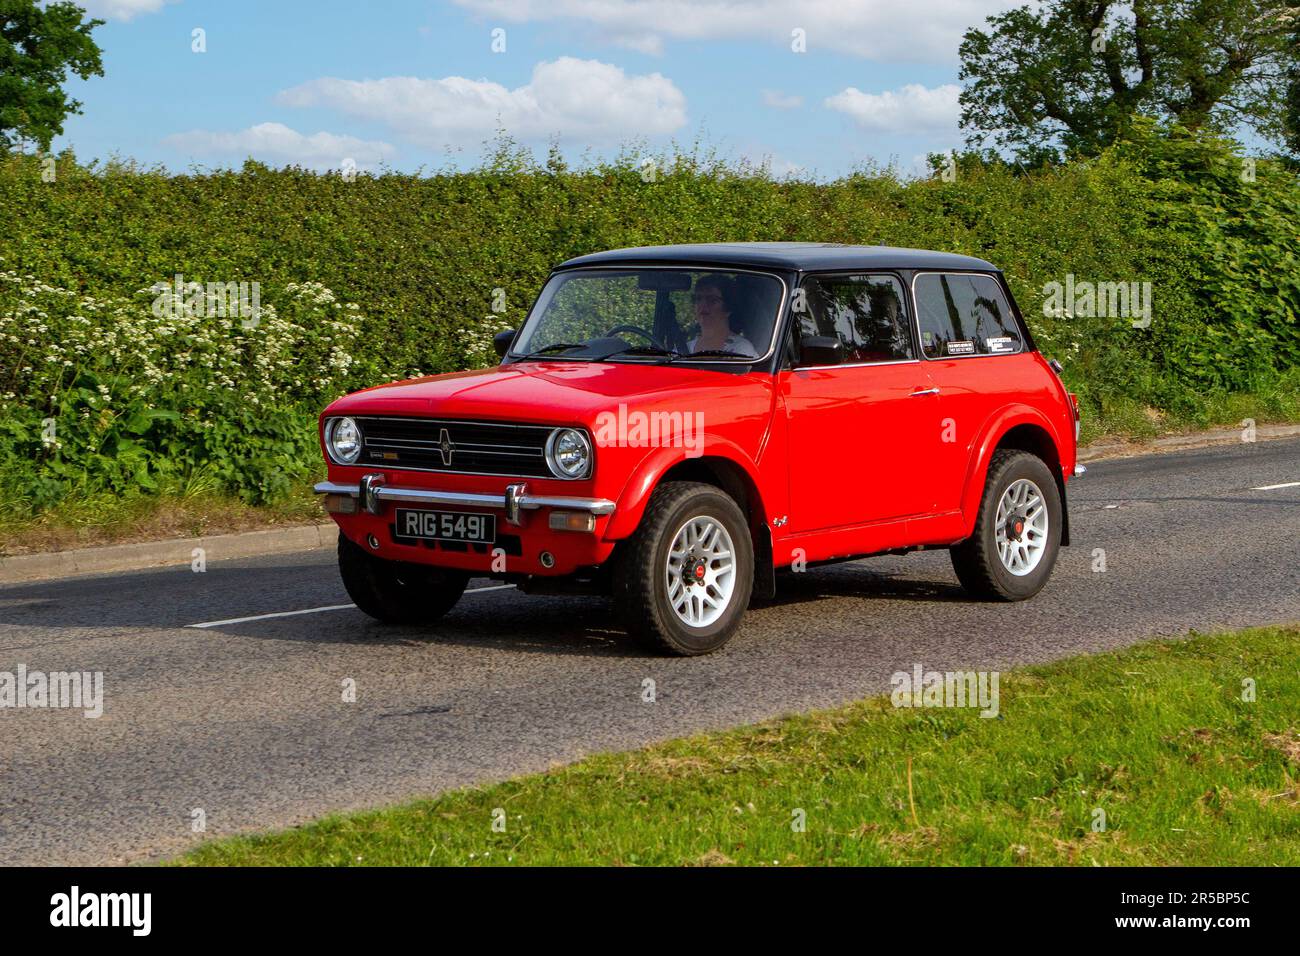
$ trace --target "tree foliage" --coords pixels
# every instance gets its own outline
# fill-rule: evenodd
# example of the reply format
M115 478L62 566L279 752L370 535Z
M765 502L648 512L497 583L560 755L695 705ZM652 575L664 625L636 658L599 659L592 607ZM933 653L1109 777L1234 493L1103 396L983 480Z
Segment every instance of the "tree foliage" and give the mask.
M1044 150L1093 155L1122 136L1135 115L1144 115L1190 128L1227 131L1243 123L1274 143L1286 138L1283 107L1300 53L1296 45L1296 20L1300 7L1292 0L1050 0L1039 8L1021 7L988 19L985 29L968 30L961 45L962 124L972 145L990 142L1030 158L1040 158Z
M63 88L69 71L84 79L103 74L100 49L90 35L104 20L84 19L85 10L71 2L56 2L41 6L34 0L0 0L0 152L28 140L47 150L53 137L62 133L64 118L80 112L81 103L68 97Z
M1283 119L1283 130L1287 146L1295 158L1300 159L1300 7L1292 15L1291 23L1293 30L1291 37L1291 42L1294 58L1288 73L1286 95Z

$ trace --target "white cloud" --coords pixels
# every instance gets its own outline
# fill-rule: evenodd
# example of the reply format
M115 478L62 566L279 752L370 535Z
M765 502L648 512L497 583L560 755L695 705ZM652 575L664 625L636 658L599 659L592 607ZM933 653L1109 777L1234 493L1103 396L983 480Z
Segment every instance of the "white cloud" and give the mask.
M154 13L160 10L168 3L180 2L177 0L81 0L81 4L87 11L90 16L112 20L128 21L140 14Z
M237 132L195 130L170 135L163 140L164 144L184 152L205 156L213 155L240 159L250 156L256 159L320 169L340 169L346 159L351 159L360 169L368 168L391 156L396 149L388 143L323 132L305 135L279 123L262 123Z
M826 50L884 61L955 63L961 37L967 28L981 24L987 17L1021 4L1024 0L913 0L907 3L891 3L884 0L720 0L454 0L459 5L487 18L505 22L578 21L591 27L598 38L629 46L628 37L638 37L636 49L659 52L651 38L667 37L676 40L755 38L790 47L792 29L806 30L808 56Z
M673 132L686 124L685 97L672 81L658 73L629 76L619 67L595 61L565 57L535 65L530 83L511 90L487 79L394 77L358 81L324 77L280 92L278 102L294 107L330 107L353 117L383 122L408 140L435 148L474 143L502 128L521 141L554 137L591 143L611 143L635 136L653 136Z
M617 46L648 55L659 56L664 53L663 41L660 36L652 34L613 34L608 36L608 41Z
M960 87L955 84L947 84L931 89L918 84L908 84L898 90L879 93L865 93L851 86L824 101L827 107L846 114L864 129L877 132L898 133L941 132L956 130L960 113L959 97Z
M785 110L797 109L803 105L803 98L796 95L789 95L773 90L763 90L762 95L762 100L765 106L776 109Z

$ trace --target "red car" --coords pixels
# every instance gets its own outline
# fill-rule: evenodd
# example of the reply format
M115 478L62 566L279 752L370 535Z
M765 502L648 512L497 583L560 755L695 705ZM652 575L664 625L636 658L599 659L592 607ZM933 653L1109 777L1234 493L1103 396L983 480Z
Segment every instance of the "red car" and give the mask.
M777 570L927 548L948 548L960 583L980 599L1024 600L1042 589L1067 538L1066 481L1076 473L1077 402L1037 350L999 269L980 259L929 251L808 243L737 243L624 249L580 257L555 268L521 329L497 336L500 366L384 385L343 397L324 410L319 427L330 479L316 487L340 527L339 558L344 585L361 610L385 622L425 625L455 606L471 575L516 582L522 590L611 594L630 631L662 651L688 656L718 649L734 634L752 597L773 597Z

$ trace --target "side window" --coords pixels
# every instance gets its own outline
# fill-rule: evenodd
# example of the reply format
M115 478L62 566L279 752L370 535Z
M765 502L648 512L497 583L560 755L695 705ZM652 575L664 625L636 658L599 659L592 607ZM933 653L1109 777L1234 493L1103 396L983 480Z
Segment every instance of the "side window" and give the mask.
M923 352L930 358L980 354L1007 354L1020 352L1023 347L1021 334L998 282L992 276L973 274L921 274L916 277L914 285Z
M889 362L914 358L902 285L895 277L881 275L852 275L848 276L811 276L801 284L803 309L795 312L796 326L800 341L816 336L839 338L843 350L844 363Z

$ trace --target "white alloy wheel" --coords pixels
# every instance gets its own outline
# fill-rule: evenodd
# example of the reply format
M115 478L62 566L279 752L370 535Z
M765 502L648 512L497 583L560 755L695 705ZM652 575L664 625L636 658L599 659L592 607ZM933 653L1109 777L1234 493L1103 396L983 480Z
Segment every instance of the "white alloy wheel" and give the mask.
M1041 490L1032 480L1020 478L1010 484L999 501L994 525L996 546L1003 567L1014 576L1029 575L1038 565L1047 549L1048 537L1048 510Z
M666 561L665 587L669 604L678 618L688 626L698 628L710 626L723 614L731 602L736 584L734 549L732 539L722 522L712 516L703 515L689 518L674 535Z

